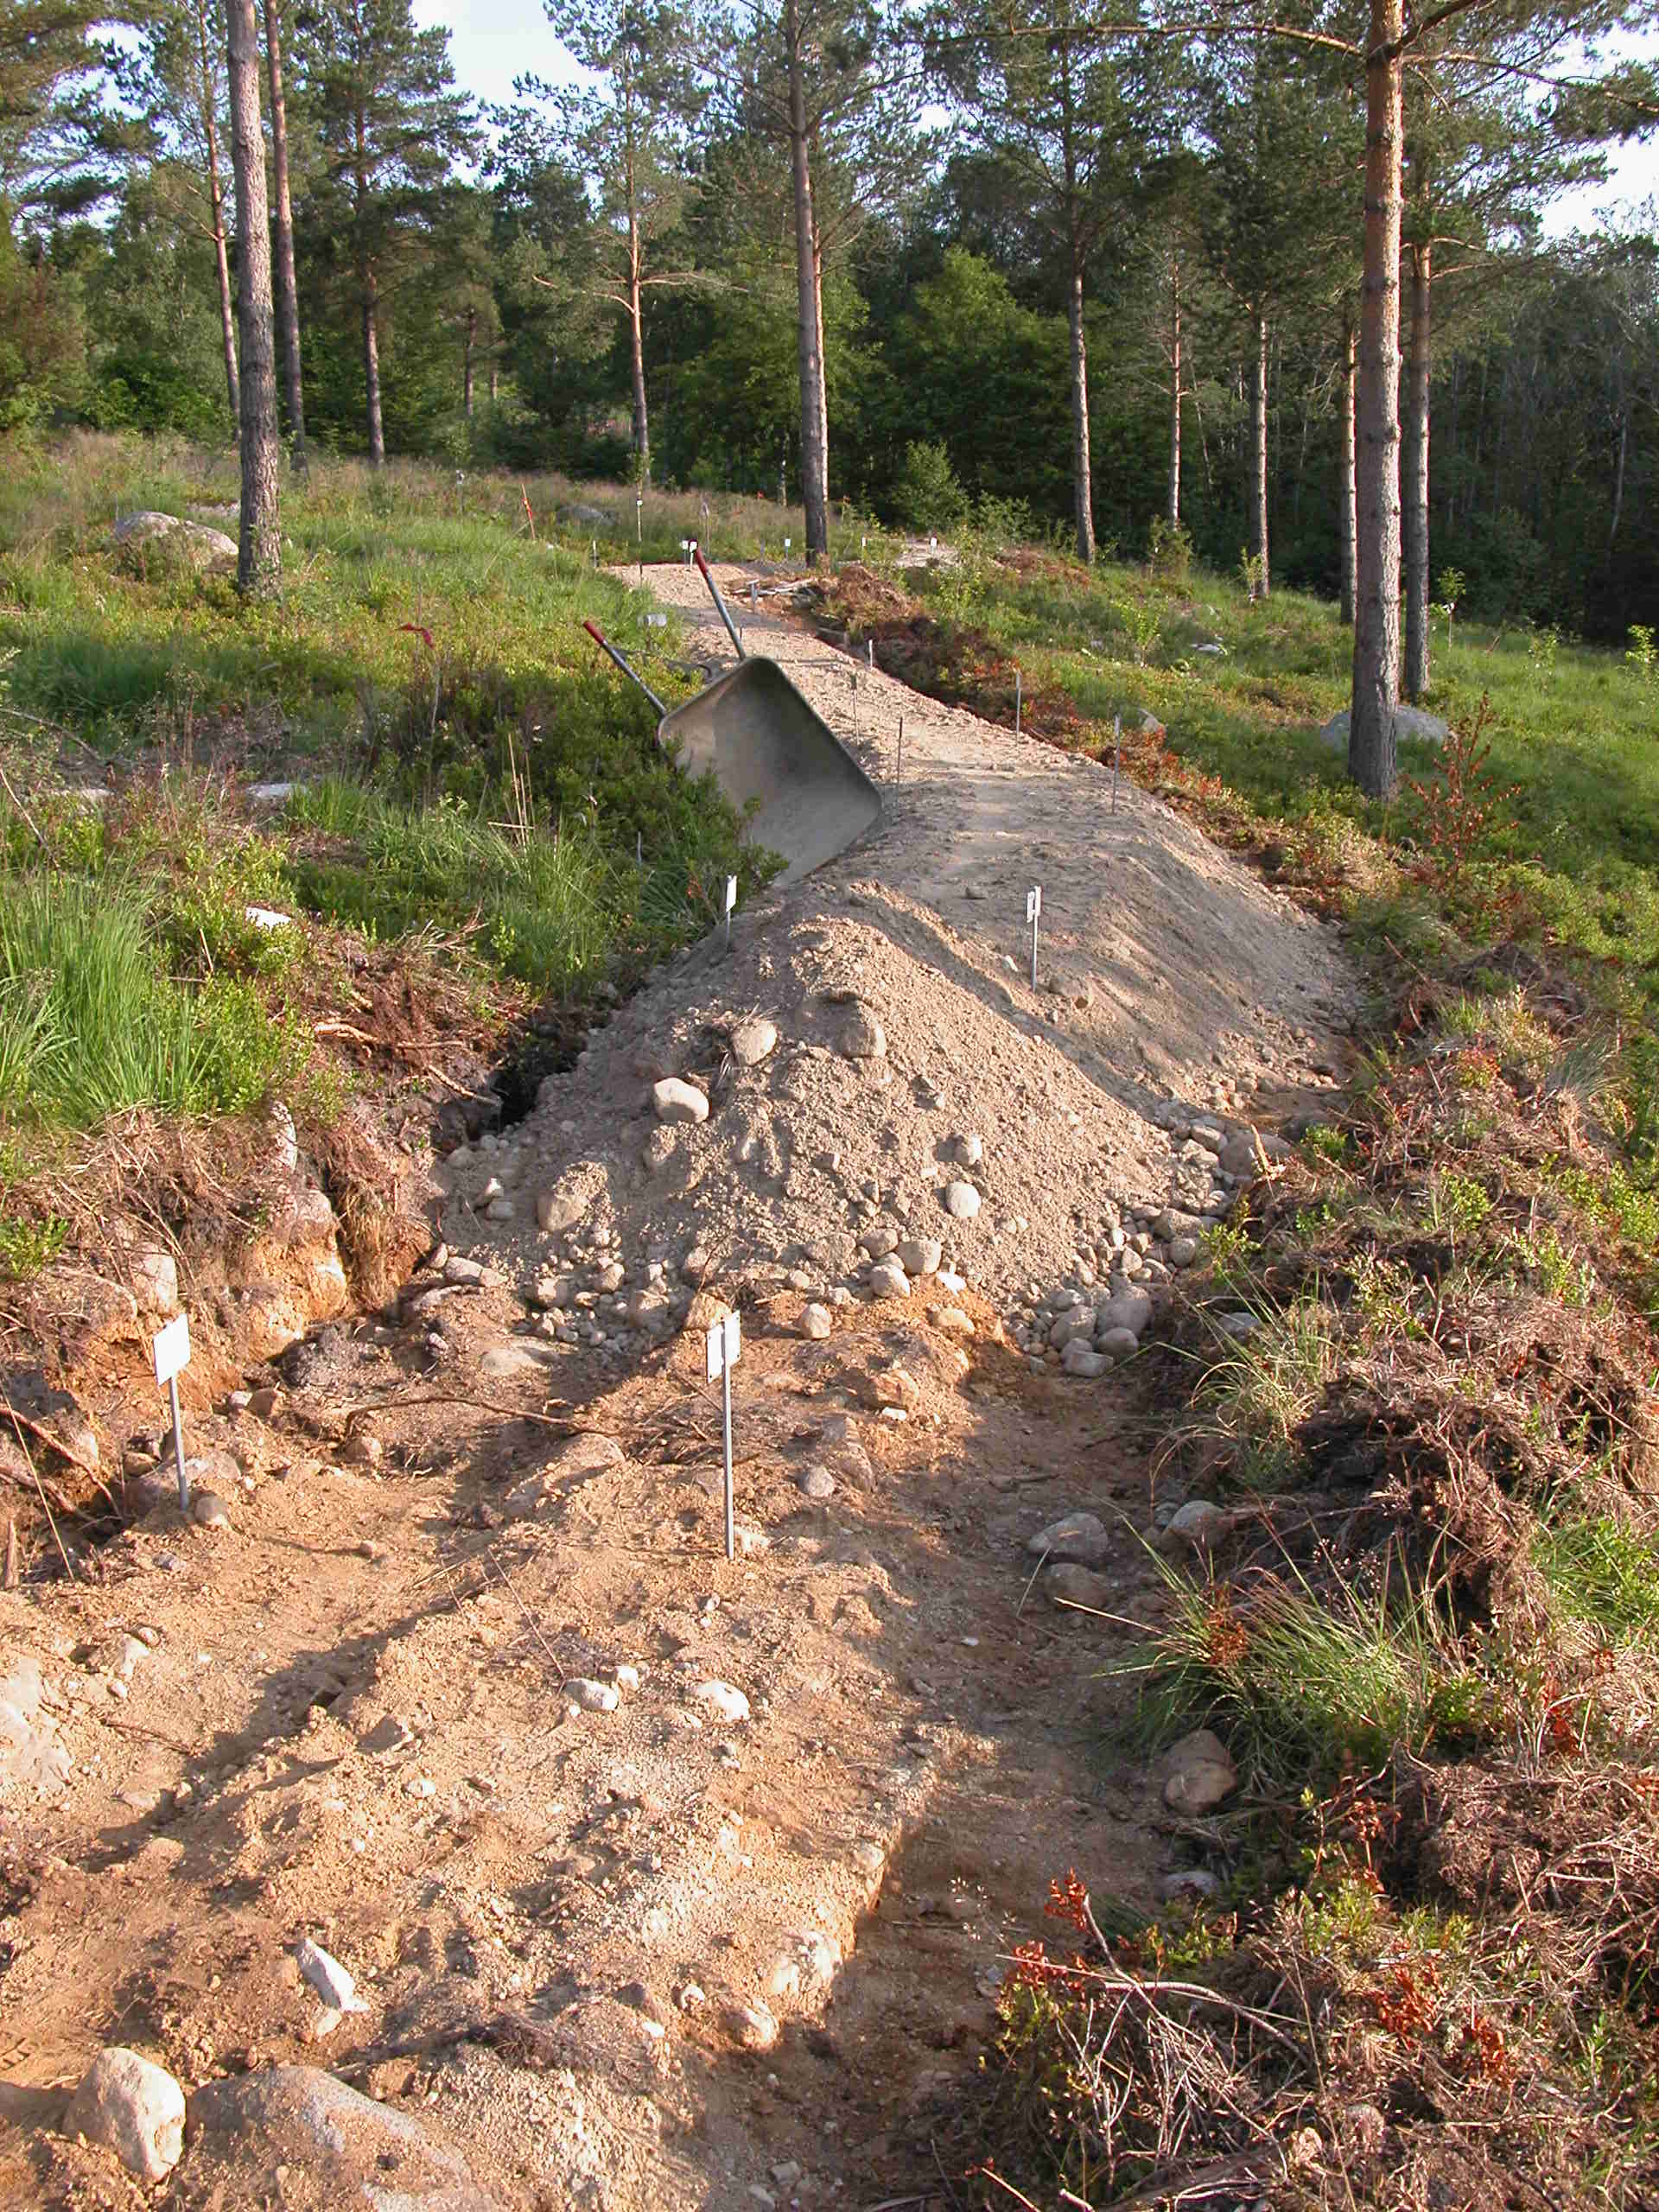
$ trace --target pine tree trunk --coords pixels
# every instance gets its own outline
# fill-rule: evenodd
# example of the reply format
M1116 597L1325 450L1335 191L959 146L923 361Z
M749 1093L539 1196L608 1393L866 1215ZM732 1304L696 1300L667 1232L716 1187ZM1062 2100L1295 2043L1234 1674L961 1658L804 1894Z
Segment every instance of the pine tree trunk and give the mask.
M470 423L474 415L474 356L477 321L476 307L468 306L466 313L464 327L463 378L463 410L465 418Z
M232 435L238 435L240 413L236 329L229 273L214 93L205 0L197 0L196 16L199 45L201 111L207 146L208 183L221 321L221 337Z
M371 465L378 469L385 466L385 455L382 412L378 339L378 277L372 264L364 264L360 276L367 429Z
M1166 518L1172 531L1179 529L1180 519L1181 473L1181 403L1182 335L1179 264L1172 264L1171 293L1172 310L1171 329L1170 444L1167 488Z
M1627 464L1629 424L1629 409L1621 394L1618 438L1608 538L1610 550L1617 537L1622 515Z
M823 248L822 233L817 225L815 196L814 213L814 311L820 372L817 386L817 401L820 437L823 452L827 455L830 448L827 414L827 355L823 305ZM826 479L826 529L829 509Z
M1356 541L1357 534L1355 460L1356 371L1357 367L1356 336L1351 310L1344 312L1344 346L1338 493L1340 562L1340 620L1351 628L1355 620L1356 598Z
M803 73L798 0L785 0L785 24L798 285L798 354L801 411L800 459L807 560L815 566L828 552L828 463L824 373L817 283L817 237Z
M1069 292L1069 312L1074 457L1074 512L1078 557L1086 565L1091 565L1096 551L1092 514L1092 482L1089 413L1086 340L1084 320L1084 275L1080 256L1074 251Z
M226 0L232 156L238 237L238 313L240 330L241 480L238 588L244 594L263 596L276 592L281 582L279 490L281 449L275 359L269 225L263 136L260 123L258 39L252 0Z
M1430 543L1429 477L1432 245L1426 244L1411 247L1411 351L1408 412L1405 452L1403 531L1406 588L1406 628L1403 688L1408 698L1421 702L1430 682L1429 589Z
M283 79L279 0L264 0L267 67L270 105L274 199L272 232L273 285L278 338L282 353L291 467L302 476L308 466L304 424L302 365L284 89Z
M632 390L632 445L640 485L647 485L650 478L650 443L647 399L643 355L643 313L639 275L637 232L632 232L629 303L630 358Z
M492 407L496 405L498 399L498 384L499 375L498 365L493 358L489 371L489 396Z
M1368 796L1391 797L1398 775L1395 717L1399 684L1400 497L1399 346L1402 137L1402 0L1371 0L1366 62L1367 118L1363 259L1357 399L1357 483L1356 614L1349 753L1350 773Z
M1253 412L1251 511L1252 553L1258 568L1258 596L1265 600L1270 593L1268 518L1268 329L1266 316L1258 313L1255 319L1255 354L1252 390Z

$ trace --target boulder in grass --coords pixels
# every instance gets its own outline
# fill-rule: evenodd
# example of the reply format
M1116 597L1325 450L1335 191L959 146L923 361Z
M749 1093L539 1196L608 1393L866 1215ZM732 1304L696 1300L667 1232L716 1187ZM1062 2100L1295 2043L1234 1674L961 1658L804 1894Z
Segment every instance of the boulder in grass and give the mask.
M204 524L185 520L158 511L146 510L118 519L111 531L116 543L124 548L163 547L165 554L200 572L234 570L238 559L238 543L224 532Z

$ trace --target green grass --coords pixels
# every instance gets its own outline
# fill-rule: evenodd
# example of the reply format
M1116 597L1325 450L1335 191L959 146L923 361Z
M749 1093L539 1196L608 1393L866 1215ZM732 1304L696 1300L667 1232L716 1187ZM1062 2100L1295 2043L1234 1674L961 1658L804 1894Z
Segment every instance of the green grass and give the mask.
M1592 1627L1611 1642L1651 1641L1659 1634L1659 1554L1651 1541L1608 1516L1560 1517L1541 1529L1535 1538L1532 1557L1548 1585L1556 1606L1565 1618Z
M1260 1789L1295 1796L1311 1783L1329 1782L1348 1767L1376 1768L1398 1747L1421 1752L1431 1741L1488 1727L1489 1694L1459 1667L1427 1602L1402 1576L1398 1592L1384 1586L1368 1599L1346 1587L1334 1602L1323 1599L1298 1577L1262 1579L1243 1603L1160 1560L1171 1605L1145 1658L1118 1671L1139 1679L1135 1726L1152 1743L1203 1721L1221 1732L1241 1769Z
M220 976L192 988L169 975L141 893L134 887L35 877L9 881L0 912L0 1115L22 1123L84 1129L126 1108L147 1108L177 1116L245 1110L263 1098L289 1054L289 1039L270 1019L256 989L238 979Z
M594 617L671 702L696 680L676 663L677 632L645 620L649 603L622 578L594 572L585 533L557 518L583 491L552 480L455 480L439 469L315 461L306 486L283 486L284 584L275 604L244 607L227 580L112 541L111 519L145 505L181 514L235 500L234 458L165 441L79 436L50 447L13 443L0 476L0 762L10 753L30 804L0 804L0 893L8 904L5 1002L0 1019L0 1119L81 1129L127 1104L178 1113L232 1109L253 1098L278 1063L284 969L306 950L303 931L261 931L246 909L269 906L389 940L439 941L464 971L573 1001L633 974L714 921L714 887L735 872L745 896L773 869L712 780L684 779L654 743L655 712L599 652L581 626ZM235 798L241 779L297 776L308 788L286 817L253 827ZM137 773L133 795L100 811L52 790L41 767L55 753L66 784ZM721 511L747 544L778 511L730 501ZM684 501L647 507L659 534L677 526Z

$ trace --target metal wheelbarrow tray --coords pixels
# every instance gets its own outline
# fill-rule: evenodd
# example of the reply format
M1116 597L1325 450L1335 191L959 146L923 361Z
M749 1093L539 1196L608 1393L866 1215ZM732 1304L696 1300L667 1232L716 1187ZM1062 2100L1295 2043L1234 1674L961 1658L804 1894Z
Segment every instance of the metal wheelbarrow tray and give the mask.
M747 658L722 600L699 551L697 560L741 660L683 704L661 713L657 735L659 745L677 744L681 765L690 776L709 772L743 816L753 842L781 855L786 863L778 883L793 884L872 830L883 813L880 791L775 661ZM641 681L622 656L588 624L598 642L637 683ZM661 702L641 683L661 711Z

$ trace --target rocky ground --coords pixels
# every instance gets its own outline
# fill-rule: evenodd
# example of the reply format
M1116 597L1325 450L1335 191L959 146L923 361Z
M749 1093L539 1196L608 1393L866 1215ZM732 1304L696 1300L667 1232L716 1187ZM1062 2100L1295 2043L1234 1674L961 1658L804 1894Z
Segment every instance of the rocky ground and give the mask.
M1128 1691L1106 1671L1160 1602L1141 1537L1180 1546L1203 1516L1147 1484L1157 1424L1134 1357L1198 1236L1338 1077L1346 982L1332 942L1158 804L1081 764L933 705L760 611L744 619L887 787L879 836L674 964L616 1016L520 1125L448 1153L435 1173L432 1254L385 1313L338 1319L190 1403L198 1490L219 1500L186 1522L168 1501L154 1390L111 1361L82 1402L105 1465L127 1467L137 1517L76 1580L0 1593L0 1991L4 1999L0 2201L66 2204L733 2207L926 2202L949 2166L1007 1953L1042 1929L1047 1878L1067 1869L1142 1904L1193 1876L1195 1821L1232 1783L1218 1745L1194 1743L1150 1771L1113 1743ZM723 1555L719 1392L705 1371L704 1325L732 1305L745 1327L734 1386L737 1557ZM1030 988L1025 896L1044 887L1038 989ZM696 576L665 569L651 587L699 612Z

